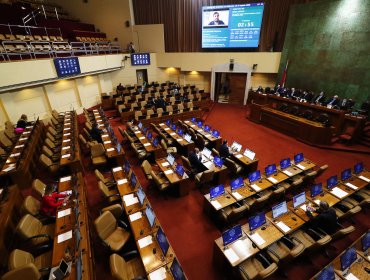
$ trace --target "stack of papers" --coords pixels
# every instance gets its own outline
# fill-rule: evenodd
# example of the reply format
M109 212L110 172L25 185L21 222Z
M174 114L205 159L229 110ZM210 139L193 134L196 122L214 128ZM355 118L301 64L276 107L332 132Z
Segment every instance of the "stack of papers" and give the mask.
M139 247L142 248L143 248L153 243L152 238L152 236L150 235L148 236L147 236L143 238L138 240Z
M244 156L240 154L236 154L235 157L238 158L242 158Z
M332 194L340 198L342 198L346 196L347 194L348 196L348 193L337 187L334 187L331 192L332 192Z
M60 182L64 182L69 181L71 180L71 176L66 176L68 177L64 177L60 178Z
M111 143L110 139L109 141L105 141L102 143L106 144L110 144Z
M135 204L138 203L138 199L135 195L134 197L134 194L130 194L123 196L123 200L124 200L126 206L130 206Z
M69 158L70 156L70 154L66 154L61 156L63 157L61 158Z
M169 166L169 163L167 162L165 162L160 164L164 167Z
M301 169L304 170L305 170L305 166L301 165L302 164L297 164L296 166Z
M173 171L171 170L167 170L163 172L165 173L164 174L168 175L173 173Z
M150 143L147 143L143 144L143 146L150 146L152 144Z
M282 172L289 176L292 176L293 175L290 171L286 170L285 170Z
M57 218L61 218L65 216L70 215L71 211L71 208L69 208L58 212L57 214Z
M142 218L142 213L140 212L136 212L136 213L129 215L129 218L132 223L134 221Z
M117 181L117 184L120 185L124 184L128 182L127 179L121 179Z
M67 147L63 147L62 150L65 150L70 149L70 146L65 146Z
M271 182L275 184L278 183L278 179L277 181L274 177L268 177L267 179Z
M366 177L361 175L360 177L359 175L359 178L367 182L370 182L370 179Z
M115 150L114 148L108 148L107 151L108 152Z

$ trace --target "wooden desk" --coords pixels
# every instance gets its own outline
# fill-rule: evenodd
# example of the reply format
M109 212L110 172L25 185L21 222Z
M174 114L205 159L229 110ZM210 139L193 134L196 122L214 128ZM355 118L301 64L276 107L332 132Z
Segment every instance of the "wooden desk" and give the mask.
M248 223L242 226L243 231L247 234L249 238L253 241L260 250L264 249L284 236L284 234L276 227L271 223L268 220L264 226L258 228L252 232L250 232ZM256 239L257 241L256 236L260 236L264 241L264 242L259 244L255 241Z
M130 130L135 133L136 137L138 138L140 142L143 146L147 153L153 153L155 158L156 160L160 154L161 156L162 149L159 143L157 147L154 147L154 146L150 140L146 137L146 135L141 132L137 126L134 127L130 127Z
M204 158L203 160L202 158L202 163L205 167L205 168L209 170L213 170L215 174L214 178L214 182L218 183L216 184L221 184L225 183L228 177L228 174L227 167L224 165L221 167L216 166L211 160Z
M341 200L351 195L356 192L356 191L340 183L337 184L339 185L337 185L331 189L325 188L325 191L336 197Z
M309 216L306 213L306 209L309 203L310 202L306 200L306 203L305 203L301 205L296 208L293 208L293 201L290 201L286 204L288 205L288 209L294 213L298 216L304 221L306 222L310 220ZM317 213L313 212L312 214L313 216L317 216Z
M229 186L225 187L225 191L226 191L231 194L236 201L239 201L254 195L256 193L248 184L248 179L244 179L244 186L237 189L233 191L231 191L231 187Z
M370 269L370 263L364 259L361 255L357 254L358 259L352 264L348 270L348 275L345 276L343 272L341 271L340 256L334 259L333 264L335 271L341 278L341 279L345 279L351 274L359 279L369 279L369 274L365 271L365 267L369 269Z
M252 182L254 183L249 183L249 186L257 192L259 192L263 190L267 189L273 186L273 184L265 178L260 178L262 179Z
M194 151L195 144L191 139L191 142L188 142L181 136L174 131L164 123L160 123L159 126L166 131L174 141L178 145L185 155L189 154L193 149Z
M272 223L285 235L290 233L296 230L300 227L306 222L297 215L291 211L288 210L288 212L276 218L273 218L272 213L272 211L266 213L266 218ZM284 227L286 226L290 228L289 229Z
M280 171L278 171L274 174L273 174L266 178L269 181L273 184L275 185L280 183L284 181L290 177L284 173Z
M192 117L200 118L202 114L202 110L201 109L198 109L186 112L169 115L164 115L164 116L146 119L141 120L141 121L143 124L144 125L148 125L151 123L157 124L165 122L168 120L171 120L172 122L176 122L179 120L183 120L188 119Z
M352 177L344 181L341 181L341 183L357 191L358 190L359 190L366 187L369 183L363 180L358 177L352 176Z
M362 180L368 182L369 184L370 180L370 171L366 170L363 170L361 173L357 174L354 175L356 176Z
M123 196L137 191L137 186L131 186L127 177L121 166L117 166L119 167L112 168L112 172L114 179L115 180L117 184L117 188L119 193L121 197Z
M226 207L231 205L236 202L235 198L232 196L225 190L225 194L219 196L211 200L210 198L210 194L205 194L204 197L204 208L205 212L210 213L212 210L217 212L219 210Z
M244 167L244 173L247 174L248 174L257 170L259 160L256 158L252 160L247 157L243 154L238 152L231 152L232 157L240 164Z
M143 237L154 233L158 230L159 224L159 222L157 218L155 218L154 226L152 227L151 228L148 220L145 214L145 209L144 211L131 214L128 216L132 231L135 240L137 240Z
M165 158L160 159L156 160L156 163L169 181L171 185L175 185L173 186L178 189L177 190L180 196L184 196L189 194L190 190L189 177L185 171L182 178L176 173L172 167L167 161Z
M294 177L294 176L299 174L303 172L303 170L295 166L289 166L289 167L282 170L281 171L280 165L277 169L284 173L285 174L290 177Z
M222 236L215 240L214 245L213 255L214 261L217 267L223 267L227 265L234 267L238 265L247 259L259 252L258 246L253 246L253 242L247 237L246 233L243 232L242 237L232 243L224 247L223 242Z
M188 120L185 120L184 122L188 127L193 129L199 134L203 137L205 137L208 141L212 143L212 148L215 148L217 151L220 147L222 142L222 137L215 137L210 133L205 131L200 127Z
M314 203L318 206L319 206L318 200L319 201L324 201L328 203L329 207L331 207L340 201L340 199L339 199L333 195L324 191L323 193L317 196L313 197L312 198L308 192L306 195L306 199Z
M316 164L309 160L308 159L304 159L303 161L297 164L295 164L295 166L305 171L309 170L315 167L316 165Z

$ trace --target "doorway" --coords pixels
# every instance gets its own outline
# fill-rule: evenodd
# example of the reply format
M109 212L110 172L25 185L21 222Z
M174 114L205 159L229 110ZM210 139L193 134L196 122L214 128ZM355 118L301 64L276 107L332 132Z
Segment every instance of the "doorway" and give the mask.
M219 103L224 103L237 104L242 105L244 101L247 77L248 73L240 73L220 72L216 72L215 81L215 100Z
M147 69L138 69L137 71L136 69L137 84L139 85L143 85L144 81L147 83L148 83L148 78Z

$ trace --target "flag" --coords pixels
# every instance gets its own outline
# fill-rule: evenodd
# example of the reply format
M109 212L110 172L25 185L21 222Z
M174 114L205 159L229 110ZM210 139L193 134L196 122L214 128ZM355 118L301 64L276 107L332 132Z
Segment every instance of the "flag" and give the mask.
M288 66L289 62L289 58L286 63L286 64L282 78L281 84L281 88L282 86L284 89L286 80Z

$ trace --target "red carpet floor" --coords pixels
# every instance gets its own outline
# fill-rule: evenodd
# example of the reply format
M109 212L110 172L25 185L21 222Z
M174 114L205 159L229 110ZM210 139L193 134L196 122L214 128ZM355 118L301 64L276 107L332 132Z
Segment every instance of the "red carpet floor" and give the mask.
M166 195L160 193L154 188L149 188L138 161L131 150L127 150L127 156L147 194L157 216L189 280L220 279L232 279L227 273L220 271L212 263L214 240L219 237L221 233L214 223L203 211L203 196L193 185L192 190L188 196L180 198L175 197L170 194ZM229 143L236 141L256 152L259 160L259 169L263 169L268 163L278 163L283 157L292 156L296 153L303 152L305 156L320 165L328 164L329 168L320 180L324 180L332 174L339 174L345 167L352 167L357 161L363 161L366 167L370 166L369 156L329 150L325 150L309 146L290 137L260 125L251 122L246 119L246 111L244 107L225 104L216 104L213 108L205 117L205 122L221 132L222 137L228 139ZM330 261L320 255L315 257L312 264L303 259L295 261L287 270L288 279L309 279ZM88 201L91 211L90 215L92 220L97 217L101 208L105 206L100 194L91 164L86 157L85 181L88 188ZM98 239L94 236L94 243L97 279L110 279L108 251L100 245ZM339 252L357 238L370 227L369 218L363 212L355 218L356 222L356 231L347 238L335 244L339 247ZM117 133L117 126L125 127L116 119L112 119L111 123ZM276 275L273 279L283 279L282 276Z

